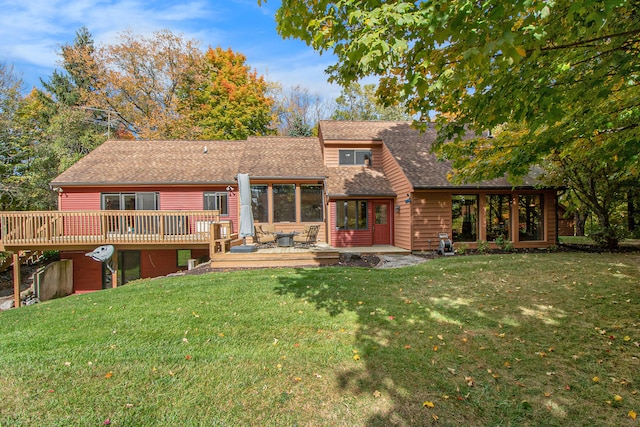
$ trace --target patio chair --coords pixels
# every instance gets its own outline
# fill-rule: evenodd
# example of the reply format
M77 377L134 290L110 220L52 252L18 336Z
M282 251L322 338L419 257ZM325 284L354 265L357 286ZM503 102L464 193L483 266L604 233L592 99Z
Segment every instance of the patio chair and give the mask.
M316 244L317 237L319 230L319 225L305 225L303 232L293 237L295 244L299 245L299 247L303 247L307 248Z
M276 236L271 232L266 230L260 225L255 225L255 233L253 237L255 241L259 247L271 247L275 245L276 240Z

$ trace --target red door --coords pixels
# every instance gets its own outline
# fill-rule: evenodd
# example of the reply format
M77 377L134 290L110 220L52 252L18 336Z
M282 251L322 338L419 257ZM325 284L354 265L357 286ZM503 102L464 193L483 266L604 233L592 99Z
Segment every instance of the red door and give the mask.
M378 245L391 244L390 221L389 215L391 210L391 202L374 202L374 215L375 217L373 235L373 244Z

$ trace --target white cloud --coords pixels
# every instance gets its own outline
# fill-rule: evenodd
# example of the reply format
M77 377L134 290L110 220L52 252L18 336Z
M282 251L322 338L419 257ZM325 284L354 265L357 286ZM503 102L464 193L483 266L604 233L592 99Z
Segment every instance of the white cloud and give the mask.
M39 78L47 79L53 70L58 67L60 45L73 43L77 29L83 26L87 27L97 44L107 44L116 43L121 32L130 28L135 34L150 36L155 30L168 29L189 39L198 40L203 50L210 46L228 48L246 55L248 64L270 80L279 82L285 87L300 85L327 98L333 99L339 95L340 88L335 85L329 85L324 70L331 62L332 58L327 55L321 57L303 43L293 40L284 40L277 34L274 13L280 2L271 1L259 7L256 0L192 0L180 1L162 0L154 1L132 0L0 0L0 60L13 65L17 72L22 72L27 87L39 84Z

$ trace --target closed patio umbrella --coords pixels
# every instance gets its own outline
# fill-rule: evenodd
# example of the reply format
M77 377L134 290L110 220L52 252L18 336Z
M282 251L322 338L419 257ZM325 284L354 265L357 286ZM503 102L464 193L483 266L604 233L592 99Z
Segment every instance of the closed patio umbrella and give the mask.
M256 250L255 246L246 245L246 237L253 236L254 234L254 223L251 205L251 199L250 180L248 174L238 174L237 177L240 202L239 235L239 236L245 240L243 245L231 248L231 252L251 252Z

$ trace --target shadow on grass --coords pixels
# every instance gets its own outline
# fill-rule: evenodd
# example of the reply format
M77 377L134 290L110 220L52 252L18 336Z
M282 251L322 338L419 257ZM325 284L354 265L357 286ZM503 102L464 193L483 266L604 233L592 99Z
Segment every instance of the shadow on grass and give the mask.
M330 268L319 270L298 270L298 274L280 278L276 293L290 294L314 304L316 308L334 316L344 312L351 312L357 315L358 329L355 333L356 363L354 368L339 373L338 386L341 392L356 396L379 398L387 404L364 422L369 426L429 425L437 419L437 410L431 410L425 402L440 401L444 395L448 400L447 423L476 424L506 419L510 422L525 422L531 409L521 407L520 402L505 402L503 411L509 413L501 417L495 406L486 404L487 393L469 393L469 377L482 373L487 377L487 389L491 389L493 378L486 373L487 364L483 355L493 351L491 343L504 323L516 326L527 314L514 315L514 319L500 319L491 315L492 307L485 307L472 296L468 297L443 292L444 287L423 276L424 272L420 267L407 267L402 274L380 270L353 268ZM458 372L472 366L480 372ZM439 402L438 410L447 410ZM501 356L492 353L490 358Z

